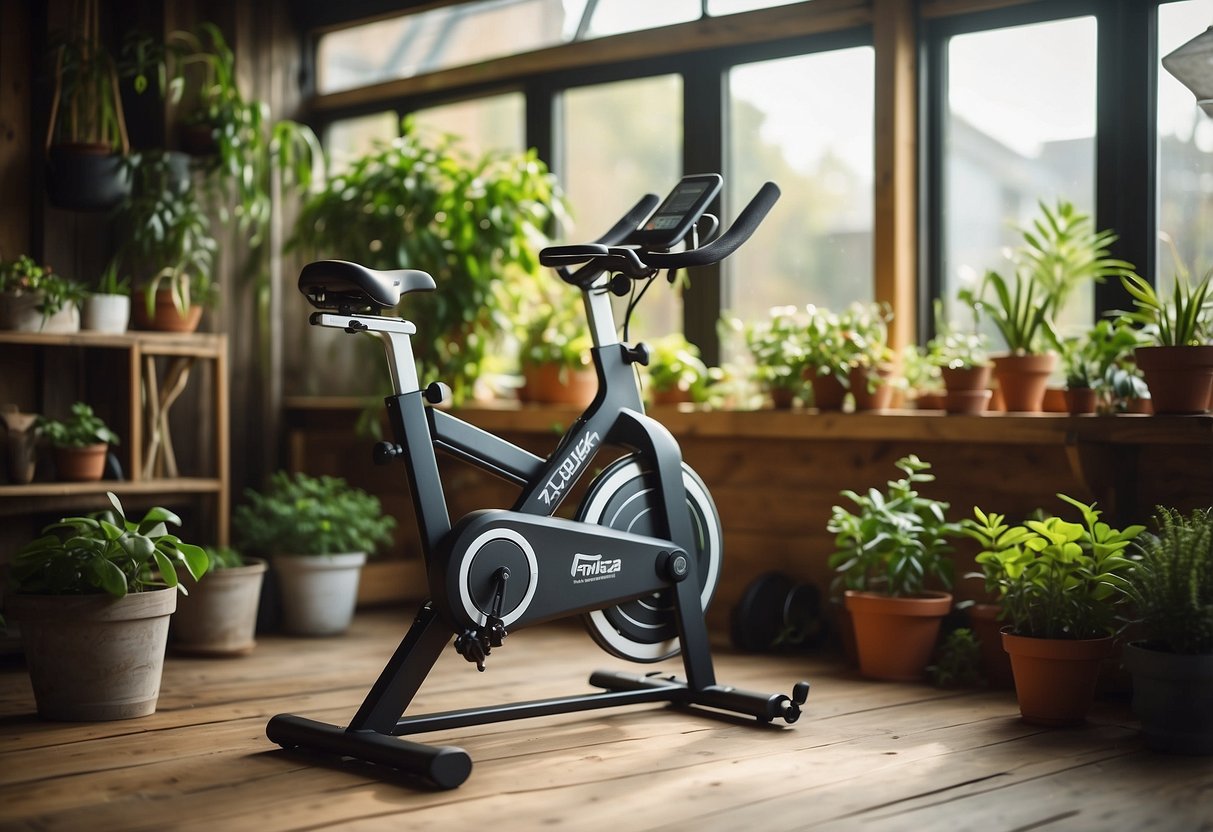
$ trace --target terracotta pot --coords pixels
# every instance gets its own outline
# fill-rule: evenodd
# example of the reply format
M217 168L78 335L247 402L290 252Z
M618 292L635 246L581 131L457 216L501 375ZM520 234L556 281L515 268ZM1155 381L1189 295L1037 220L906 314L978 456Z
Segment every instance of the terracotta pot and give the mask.
M945 394L936 392L926 392L924 393L919 393L915 401L916 408L922 410L941 410L945 409Z
M952 595L941 592L932 592L916 597L892 597L878 593L847 591L844 595L844 603L852 618L861 674L869 678L894 681L915 681L922 678L933 651L941 621L951 608Z
M770 388L768 392L774 408L783 410L790 409L793 405L796 394L792 391L785 388Z
M952 368L948 367L941 368L941 376L947 391L962 391L984 390L989 387L992 368L989 364L980 366Z
M198 328L203 310L201 305L194 303L182 315L173 303L171 293L167 291L158 291L155 297L153 316L148 316L145 296L141 293L136 296L132 304L132 316L137 329L167 332L194 332Z
M1097 413L1098 393L1092 388L1067 388L1064 392L1066 411L1071 415L1087 415Z
M250 652L255 646L255 628L262 585L267 566L264 560L249 559L245 566L216 569L207 573L199 583L186 574L181 577L190 594L180 596L171 626L171 635L175 650L196 655L219 656L237 656Z
M1144 376L1151 395L1154 414L1179 414L1202 413L1207 411L1213 386L1213 345L1171 347L1138 347L1135 351L1135 359Z
M1006 412L1024 412L1033 413L1042 411L1044 396L1049 376L1056 362L1056 355L1052 353L1026 355L1007 355L995 357L993 372L1001 391Z
M103 476L109 444L99 443L82 447L56 447L53 452L58 480L69 482L91 482L100 480Z
M1133 676L1133 711L1142 721L1143 738L1147 746L1153 750L1194 755L1213 755L1213 654L1181 655L1149 649L1142 643L1130 643L1124 647L1124 663Z
M960 390L948 391L945 395L945 410L950 414L973 415L980 415L986 412L990 400L993 394L990 389L979 389L975 390Z
M105 594L68 596L16 595L6 598L5 615L18 622L39 716L51 720L90 721L125 719L149 715L156 710L170 617L179 595L175 588L132 593L118 599Z
M1066 726L1083 723L1092 703L1102 661L1113 654L1113 641L1111 637L1087 640L1030 638L1011 634L1004 627L1002 635L1004 649L1010 655L1016 691L1022 717L1027 722L1049 726Z
M528 366L523 369L524 384L519 390L519 400L526 403L567 404L582 408L588 407L595 397L598 387L596 373L592 370L566 368L554 363L544 363Z
M847 390L843 383L832 374L825 375L807 375L813 391L813 406L820 411L838 411L842 409ZM813 371L805 371L809 373Z
M1053 413L1068 413L1068 406L1064 388L1058 387L1046 386L1045 392L1042 401L1042 412Z
M873 369L859 366L855 366L849 372L849 385L856 411L884 410L890 406L893 390L888 381L892 371L884 368ZM870 386L873 378L877 379L874 388Z
M652 393L652 401L654 405L661 406L669 406L692 402L690 392L675 388L667 390L654 390Z
M969 618L970 626L979 642L983 674L988 684L992 687L1008 689L1014 686L1010 659L1008 654L1003 648L1001 633L1002 622L997 619L1001 608L995 604L976 604L969 609Z

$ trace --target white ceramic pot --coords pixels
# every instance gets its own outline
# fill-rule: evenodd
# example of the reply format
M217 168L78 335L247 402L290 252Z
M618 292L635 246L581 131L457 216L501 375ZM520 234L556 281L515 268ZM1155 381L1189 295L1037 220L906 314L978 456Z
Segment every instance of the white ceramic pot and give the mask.
M366 560L365 552L323 555L278 555L271 559L282 597L283 623L286 632L297 635L320 636L341 634L349 627L355 607L361 570Z
M130 317L130 297L125 295L91 294L85 298L82 316L82 329L111 334L121 334L127 331Z
M36 308L43 298L40 292L33 293L5 293L0 296L0 329L11 330L22 332L39 332L49 334L70 334L80 331L80 317L78 307L72 302L67 303L55 313L46 317Z

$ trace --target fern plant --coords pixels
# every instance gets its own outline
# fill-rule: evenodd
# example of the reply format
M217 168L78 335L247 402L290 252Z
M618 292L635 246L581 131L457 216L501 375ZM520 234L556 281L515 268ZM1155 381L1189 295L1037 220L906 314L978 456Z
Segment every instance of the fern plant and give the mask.
M1144 535L1135 546L1138 556L1129 575L1129 592L1150 648L1178 654L1213 654L1213 508L1195 510L1185 517L1180 511L1159 506L1156 511L1157 534Z

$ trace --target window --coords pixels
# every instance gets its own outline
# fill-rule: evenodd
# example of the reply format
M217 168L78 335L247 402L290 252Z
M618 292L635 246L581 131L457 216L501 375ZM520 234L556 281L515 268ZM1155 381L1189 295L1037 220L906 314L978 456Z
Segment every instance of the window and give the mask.
M419 130L435 133L448 133L460 137L460 146L472 153L481 155L491 150L520 152L526 149L524 116L525 100L521 93L508 93L419 110L412 115Z
M943 129L942 288L953 318L960 320L955 300L958 289L978 286L987 268L1007 273L1006 249L1021 242L1017 228L1028 224L1039 214L1038 201L1051 205L1062 197L1090 216L1094 210L1096 67L1096 20L1091 16L955 35L946 44L947 98ZM1073 294L1060 320L1063 326L1089 325L1094 315L1094 289L1088 285Z
M681 23L697 19L700 15L700 0L662 0L658 3L651 0L599 0L593 8L585 35L589 37L599 37Z
M340 120L330 125L325 134L325 146L328 154L331 173L339 173L350 160L369 151L375 142L395 139L399 134L399 124L395 111L386 111L365 116Z
M1158 189L1158 228L1160 235L1157 272L1159 288L1169 292L1177 268L1168 240L1173 243L1183 265L1197 278L1213 267L1213 240L1207 231L1213 226L1213 121L1202 112L1191 92L1159 65L1157 91L1158 113L1157 185ZM1161 58L1205 30L1213 21L1213 0L1185 0L1160 6L1158 26L1158 53Z
M787 5L801 0L708 0L707 10L710 15L720 16L776 6Z
M873 297L873 255L874 49L865 46L742 65L729 72L728 215L734 217L767 179L776 182L783 192L781 199L752 239L726 262L727 310L742 319L765 317L769 307L813 303L835 309Z
M682 176L682 78L676 74L569 89L562 96L561 141L563 161L559 173L566 190L574 227L564 232L568 240L584 241L597 238L646 193L665 194ZM681 307L676 293L661 280L650 288L634 315L631 338L651 338L682 330ZM649 114L644 118L635 117L637 113Z

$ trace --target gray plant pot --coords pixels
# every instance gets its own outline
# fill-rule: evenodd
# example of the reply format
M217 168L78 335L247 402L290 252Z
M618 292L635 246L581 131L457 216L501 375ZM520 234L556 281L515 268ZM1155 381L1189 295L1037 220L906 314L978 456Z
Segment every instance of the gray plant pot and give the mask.
M1140 642L1127 645L1124 650L1124 663L1133 676L1133 711L1142 721L1143 740L1153 750L1192 755L1213 755L1213 654L1183 655L1147 649Z

